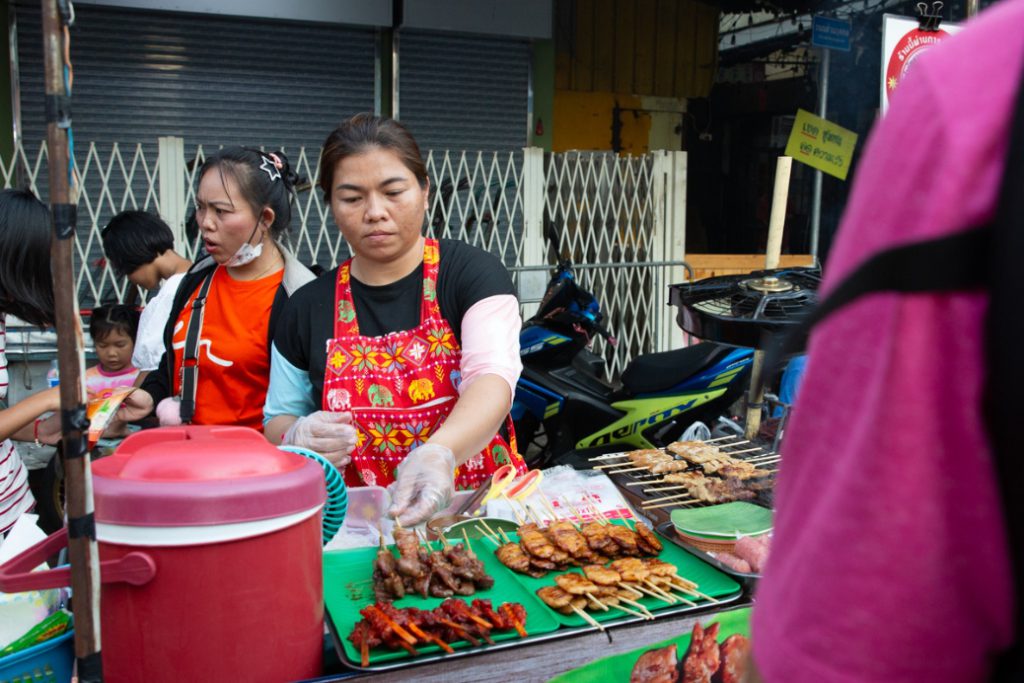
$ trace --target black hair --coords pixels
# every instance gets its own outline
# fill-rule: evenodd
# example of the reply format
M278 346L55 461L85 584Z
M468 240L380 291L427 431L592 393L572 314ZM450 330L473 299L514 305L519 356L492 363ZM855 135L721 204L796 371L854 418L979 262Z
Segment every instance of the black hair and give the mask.
M135 307L122 304L113 304L94 308L90 319L89 332L94 344L101 341L114 331L121 331L134 341L137 335L140 313Z
M325 202L330 203L334 173L338 163L349 156L360 154L374 147L394 152L415 177L422 188L427 188L428 176L418 144L408 128L396 120L367 113L361 113L350 117L329 134L323 145L319 169L319 183L324 195Z
M102 231L101 236L105 255L115 273L120 276L128 276L142 266L150 264L161 255L174 247L174 237L170 228L159 216L145 211L133 210L122 212L113 217Z
M28 189L7 189L0 192L0 313L13 315L30 324L44 327L54 324L54 300L50 248L52 232L49 209Z
M265 152L251 148L235 147L223 149L205 160L196 177L198 183L212 168L220 171L222 184L225 172L234 179L242 196L258 217L267 205L274 211L275 217L269 228L271 236L276 239L291 227L291 201L295 193L294 186L303 180L291 168L286 156L281 152Z

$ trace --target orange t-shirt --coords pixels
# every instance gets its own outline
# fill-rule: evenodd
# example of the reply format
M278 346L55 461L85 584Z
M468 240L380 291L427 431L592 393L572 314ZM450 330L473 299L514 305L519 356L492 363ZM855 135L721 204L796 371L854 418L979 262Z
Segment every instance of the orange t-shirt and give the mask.
M200 339L198 383L193 424L249 426L262 432L263 410L269 381L270 359L268 344L268 325L272 304L283 277L283 270L258 280L236 281L221 267L217 267L206 302ZM182 358L193 302L198 293L199 287L188 299L176 322L172 342L174 353L174 393L180 394Z

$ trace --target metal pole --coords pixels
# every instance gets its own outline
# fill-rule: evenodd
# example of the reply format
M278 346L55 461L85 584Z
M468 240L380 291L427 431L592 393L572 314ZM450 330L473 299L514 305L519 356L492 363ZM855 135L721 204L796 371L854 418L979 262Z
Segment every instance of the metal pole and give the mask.
M82 336L72 264L72 255L77 198L71 197L68 134L71 120L70 97L66 91L63 58L64 28L57 0L41 0L47 127L49 192L54 234L51 250L57 336L66 496L68 520L68 541L75 626L75 649L79 681L86 683L102 681L101 647L99 609L99 561L94 522L91 474L86 443L87 421L83 399L82 367L83 363Z
M811 233L810 251L815 263L818 263L818 256L820 225L821 197L822 192L823 172L815 169L812 200ZM826 119L830 63L830 55L831 51L827 48L821 48L823 52L819 77L819 87L818 116Z
M966 15L968 19L978 14L980 6L980 0L967 0L966 5Z

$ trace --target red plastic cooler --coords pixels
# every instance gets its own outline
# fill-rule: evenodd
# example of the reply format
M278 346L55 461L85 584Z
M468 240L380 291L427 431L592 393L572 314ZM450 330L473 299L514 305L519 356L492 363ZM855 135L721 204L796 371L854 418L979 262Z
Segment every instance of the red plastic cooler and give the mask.
M320 511L325 499L324 475L318 464L272 446L258 433L248 428L187 426L142 431L126 439L113 455L93 463L92 471L102 579L101 610L103 671L106 681L260 681L277 682L318 676L321 672L323 621Z

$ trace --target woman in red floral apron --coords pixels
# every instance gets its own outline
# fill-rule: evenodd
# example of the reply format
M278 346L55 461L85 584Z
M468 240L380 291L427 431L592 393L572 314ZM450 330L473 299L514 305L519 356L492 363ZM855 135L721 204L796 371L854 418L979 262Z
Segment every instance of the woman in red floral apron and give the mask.
M392 514L405 524L416 524L447 504L454 489L477 488L505 463L525 472L508 415L519 370L518 334L521 323L510 278L497 258L463 243L425 239L421 233L429 196L426 171L413 137L396 121L360 114L341 125L327 139L321 161L320 182L335 219L354 256L301 291L288 303L275 341L265 427L267 437L321 451L343 470L348 485L394 485Z

